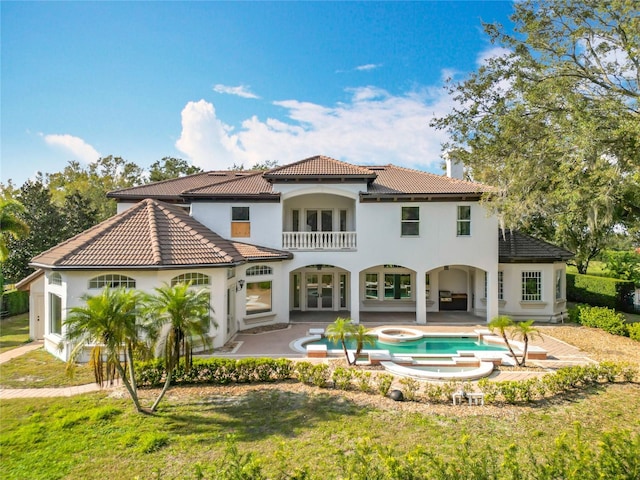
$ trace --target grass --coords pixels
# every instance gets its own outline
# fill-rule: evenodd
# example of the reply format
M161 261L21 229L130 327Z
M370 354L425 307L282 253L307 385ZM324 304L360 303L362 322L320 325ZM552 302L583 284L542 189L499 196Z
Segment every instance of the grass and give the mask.
M87 384L94 382L93 372L85 365L78 365L72 378L65 373L66 363L54 357L42 349L37 349L0 365L0 386L6 388L30 388L63 387Z
M640 385L614 385L577 396L570 402L535 407L505 408L501 414L488 415L478 407L476 416L430 415L390 408L377 409L360 405L342 396L330 395L312 387L293 392L274 387L248 389L235 397L217 396L214 389L207 396L168 401L156 416L137 415L127 400L110 398L104 393L61 399L25 399L0 401L0 417L4 419L0 438L0 476L5 479L106 478L195 478L195 468L208 469L224 455L228 435L233 435L241 452L252 452L266 460L262 466L274 478L280 467L290 472L297 466L308 465L316 478L336 478L340 475L337 462L338 452L351 452L357 441L367 438L372 444L383 445L397 453L405 453L420 445L445 456L454 455L462 437L472 438L471 449L484 449L488 444L501 450L515 442L526 448L530 447L537 458L544 458L560 434L572 435L575 421L582 423L582 439L595 448L601 432L613 431L622 426L637 434L640 430ZM523 463L527 457L521 452Z
M18 315L6 318L0 320L0 353L16 348L30 341L29 334L29 324L28 313Z

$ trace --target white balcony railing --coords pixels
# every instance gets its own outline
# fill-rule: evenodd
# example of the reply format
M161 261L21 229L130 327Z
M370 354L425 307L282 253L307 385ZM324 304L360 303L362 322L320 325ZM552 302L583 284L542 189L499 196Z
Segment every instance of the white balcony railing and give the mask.
M283 232L283 249L294 250L356 250L356 232L328 232Z

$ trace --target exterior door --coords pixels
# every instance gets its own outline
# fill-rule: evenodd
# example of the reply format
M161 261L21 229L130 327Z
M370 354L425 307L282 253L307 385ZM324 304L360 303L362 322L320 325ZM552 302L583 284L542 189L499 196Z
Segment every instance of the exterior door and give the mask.
M31 334L33 340L42 340L44 337L44 326L45 322L44 313L44 294L34 294L34 307L35 309L33 321L33 330Z
M334 278L333 274L322 274L308 273L306 276L306 288L307 310L319 310L323 309L332 310L333 308Z
M318 232L316 231L329 232L333 230L333 210L306 210L306 219L307 231Z

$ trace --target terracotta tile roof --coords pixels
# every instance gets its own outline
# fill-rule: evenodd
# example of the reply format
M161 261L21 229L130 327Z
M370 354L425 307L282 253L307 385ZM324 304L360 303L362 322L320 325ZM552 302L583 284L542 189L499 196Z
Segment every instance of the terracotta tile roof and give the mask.
M492 186L450 178L446 176L390 165L384 166L374 166L368 167L377 173L377 178L368 186L367 195L375 196L386 195L427 194L479 194L492 190Z
M110 198L116 198L120 200L139 200L147 198L152 198L168 200L177 200L181 199L181 193L185 191L219 183L253 174L256 173L253 171L211 171L152 183L144 185L111 191L106 195Z
M355 165L344 162L328 157L318 155L290 164L275 168L264 173L264 177L271 180L290 178L319 178L335 177L342 178L346 177L371 179L375 178L376 174L368 168Z
M303 182L330 181L360 181L368 183L367 191L361 194L362 198L392 198L396 196L419 195L479 195L492 189L486 185L449 178L445 176L391 165L366 167L354 165L324 156L315 156L264 172L246 171L213 171L111 192L107 196L121 200L140 200L144 198L152 198L174 201L186 201L190 198L248 198L277 201L280 193L274 192L272 183L280 181L299 181Z
M130 268L223 265L243 263L247 260L234 245L231 241L224 239L191 217L182 208L147 198L125 211L35 257L30 264L35 267L66 268L82 268L115 267ZM282 257L286 259L288 252L280 252ZM261 247L255 247L257 253Z
M258 172L250 175L229 179L222 182L188 190L181 195L186 198L190 197L231 196L251 196L260 195L270 196L275 199L279 198L279 193L273 192L272 184L266 181L263 176L263 172Z
M499 230L499 263L506 263L535 262L545 263L559 261L567 261L575 255L572 252L514 230Z
M233 245L242 256L248 261L283 259L289 259L294 257L292 253L245 243L239 242L232 242Z

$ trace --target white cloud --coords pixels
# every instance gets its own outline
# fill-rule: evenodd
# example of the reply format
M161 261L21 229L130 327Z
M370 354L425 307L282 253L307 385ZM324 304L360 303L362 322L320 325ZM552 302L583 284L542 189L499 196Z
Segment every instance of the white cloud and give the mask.
M360 71L368 71L376 69L381 67L383 65L381 64L366 64L355 67L355 70Z
M218 118L213 104L203 100L188 103L182 111L182 134L175 146L203 169L226 169L235 163L249 167L255 163L276 159L281 165L317 154L322 154L357 164L386 164L390 163L423 169L436 169L440 161L440 143L446 140L446 134L429 126L430 120L435 116L441 116L449 112L451 101L442 88L425 89L395 96L382 89L368 86L349 90L351 96L350 101L329 106L289 99L273 103L286 111L282 119L269 118L262 120L255 116L245 120L237 131Z
M220 84L216 84L213 88L214 91L218 93L227 94L238 96L243 98L256 99L261 98L250 91L250 87L242 85L238 86L227 86Z
M43 135L41 134L45 142L49 145L63 149L73 154L74 158L75 159L89 163L94 162L102 156L94 147L87 143L81 138L67 134L51 134Z
M182 111L182 131L181 136L176 143L176 147L190 158L194 164L206 169L226 169L234 163L242 163L242 151L238 148L236 135L232 134L232 128L217 118L214 105L204 100L196 102L188 102Z

